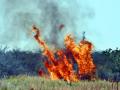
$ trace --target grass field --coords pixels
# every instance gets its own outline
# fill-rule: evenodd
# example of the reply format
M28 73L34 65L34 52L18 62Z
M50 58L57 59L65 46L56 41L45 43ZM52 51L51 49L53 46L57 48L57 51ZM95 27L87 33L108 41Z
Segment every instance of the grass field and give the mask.
M98 80L94 81L81 81L76 83L72 83L70 84L61 80L55 81L53 81L49 79L41 78L36 76L32 77L34 76L23 76L25 75L21 76L12 77L5 79L1 79L0 82L0 90L117 90L117 88L116 83L112 83L107 81ZM120 90L120 82L119 84L119 90Z

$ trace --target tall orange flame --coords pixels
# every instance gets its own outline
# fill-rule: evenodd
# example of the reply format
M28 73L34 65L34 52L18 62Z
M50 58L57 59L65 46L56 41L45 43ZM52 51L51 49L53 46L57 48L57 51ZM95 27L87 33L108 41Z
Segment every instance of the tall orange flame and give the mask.
M92 43L88 42L90 41L82 40L79 45L76 45L72 37L70 36L72 35L67 35L65 38L65 45L67 49L71 51L78 65L78 73L80 78L84 78L84 77L88 78L92 78L92 77L95 73L96 69L94 64L93 61L91 54L92 48L92 46L93 48Z
M44 51L43 52L44 55L48 58L47 61L44 62L44 64L48 71L52 80L63 79L68 82L75 82L80 80L78 79L81 79L85 77L89 78L90 79L91 79L93 75L94 77L95 71L96 69L94 64L93 61L91 54L92 49L93 45L89 41L83 40L79 42L81 43L77 44L79 45L75 44L74 39L70 36L72 35L67 35L65 38L64 42L66 47L66 51L67 50L72 53L72 54L74 58L77 63L78 67L78 72L76 72L73 68L73 66L72 59L67 57L64 51L62 50L58 50L56 53L58 57L57 59L55 58L54 53L50 50L45 42L41 39L39 29L34 26L33 25L32 31L36 33L34 37L39 44L39 45L43 47Z

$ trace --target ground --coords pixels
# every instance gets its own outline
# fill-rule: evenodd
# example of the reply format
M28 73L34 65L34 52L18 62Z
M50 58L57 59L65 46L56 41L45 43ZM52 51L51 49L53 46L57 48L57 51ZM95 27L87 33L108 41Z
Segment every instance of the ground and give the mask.
M117 84L115 83L114 83L107 81L103 80L89 81L80 81L76 83L71 83L71 84L66 82L62 80L53 81L49 79L37 77L38 76L32 76L22 75L20 76L13 76L5 79L4 77L4 79L0 79L0 90L117 90ZM119 88L118 90L120 90L120 82L119 84Z

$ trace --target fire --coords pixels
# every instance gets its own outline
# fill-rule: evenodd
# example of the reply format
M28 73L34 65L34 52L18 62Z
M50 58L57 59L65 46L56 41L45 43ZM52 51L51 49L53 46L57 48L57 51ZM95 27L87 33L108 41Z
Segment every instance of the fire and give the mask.
M34 26L33 25L32 31L36 33L34 36L35 40L37 41L41 48L42 46L43 50L43 55L47 57L47 59L44 63L44 64L48 71L50 75L50 78L53 80L63 79L68 82L76 82L83 78L87 78L91 79L92 77L93 75L94 77L95 71L96 69L94 64L93 61L91 54L93 46L89 41L84 40L80 41L81 42L77 45L71 35L67 35L64 40L64 43L66 48L65 52L64 50L60 50L56 51L57 57L56 59L54 53L54 52L50 50L50 49L45 42L41 39L39 29ZM73 60L71 56L68 57L66 53L69 52L70 52L75 60L74 62L76 61L78 67L78 71L75 71L73 67L73 64L74 66Z
M75 45L74 39L70 36L72 35L67 35L65 38L65 45L68 50L73 54L73 56L75 59L78 65L78 72L79 78L92 78L92 77L95 73L95 69L96 69L94 64L93 61L91 54L92 48L93 47L92 43L88 42L90 41L83 40L77 45L76 43Z

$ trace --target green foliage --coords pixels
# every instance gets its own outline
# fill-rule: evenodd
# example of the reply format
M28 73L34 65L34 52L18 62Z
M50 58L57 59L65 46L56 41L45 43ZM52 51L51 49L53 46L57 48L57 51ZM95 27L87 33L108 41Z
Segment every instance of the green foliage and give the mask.
M105 62L107 67L109 67L112 71L114 73L120 73L120 50L116 49L116 50L109 49L105 51L103 51L103 55L107 56L106 57L105 61L106 60Z
M2 49L0 51L0 77L10 76L13 75L28 74L33 75L37 75L38 71L39 68L42 67L43 67L42 60L42 56L40 52L36 52L36 53L24 51L16 50L10 51L6 51Z
M108 79L120 81L120 50L117 48L116 50L108 49L104 51L100 52L99 51L99 55L98 52L96 53L98 54L97 57L97 59L95 56L95 60L97 68L98 77L105 79Z

